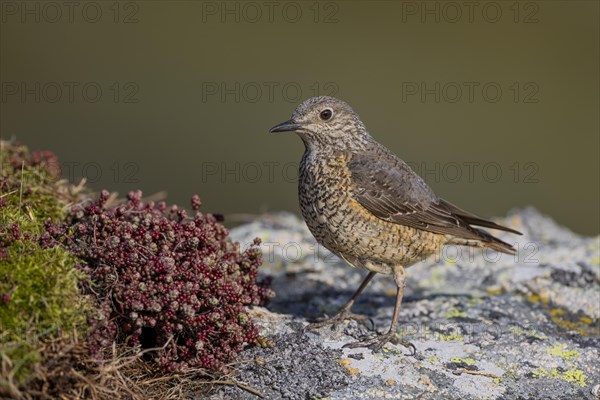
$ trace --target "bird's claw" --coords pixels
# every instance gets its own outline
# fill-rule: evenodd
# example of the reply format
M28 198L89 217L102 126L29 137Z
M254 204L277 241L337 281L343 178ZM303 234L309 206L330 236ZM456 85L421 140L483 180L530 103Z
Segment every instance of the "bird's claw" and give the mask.
M307 329L312 330L318 329L325 326L333 325L337 325L348 319L360 321L367 320L369 317L359 314L355 314L348 310L343 310L332 317L326 318L325 317L317 319L315 322L311 323L307 326Z
M416 355L416 347L411 342L407 341L401 339L396 336L395 332L389 332L384 334L376 336L372 338L356 342L349 343L343 346L345 348L368 348L376 352L380 351L384 346L388 342L395 344L399 344L411 350L411 356Z

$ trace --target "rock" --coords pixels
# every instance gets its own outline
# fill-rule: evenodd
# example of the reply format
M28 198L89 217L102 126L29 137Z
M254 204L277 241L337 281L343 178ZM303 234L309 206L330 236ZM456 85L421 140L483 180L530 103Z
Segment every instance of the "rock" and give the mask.
M258 389L267 399L300 399L325 397L329 391L340 389L348 385L350 378L343 371L343 366L336 361L341 355L341 351L330 349L315 341L311 340L299 329L296 333L276 334L271 337L276 343L276 349L254 348L247 350L243 355L243 359L249 360L238 367L238 375L236 379ZM256 399L255 395L248 393L236 393L237 389L229 389L231 398L242 399Z
M326 327L314 332L305 330L308 321L325 314L331 315L348 300L366 272L352 268L316 244L301 219L289 213L272 214L231 230L231 237L245 246L261 236L265 260L263 271L274 277L273 287L278 295L267 308L255 308L253 314L264 335L276 341L275 348L250 348L240 355L240 359L261 361L241 364L237 379L254 387L270 399L305 399L326 397L330 399L510 399L527 398L596 400L600 378L600 238L580 237L530 208L513 212L500 222L524 232L523 236L498 233L502 239L514 243L518 250L515 256L458 247L447 247L441 256L412 266L407 271L409 279L400 317L400 334L415 345L418 353L413 357L405 347L389 344L379 354L367 349L344 349L343 345L374 333L373 328L382 333L389 325L393 308L395 286L389 277L376 277L355 305L354 312L368 315L370 322L347 321L335 327ZM213 395L214 399L254 398L251 394L228 386Z

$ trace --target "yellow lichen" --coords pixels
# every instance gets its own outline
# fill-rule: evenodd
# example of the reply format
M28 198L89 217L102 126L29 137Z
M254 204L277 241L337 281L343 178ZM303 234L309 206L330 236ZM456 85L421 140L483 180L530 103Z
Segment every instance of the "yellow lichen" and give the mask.
M419 284L419 287L439 288L443 285L444 281L445 268L435 267L430 271L430 278L422 280Z
M550 313L552 317L563 315L565 314L565 310L557 308L555 308L550 310Z
M460 311L455 307L451 307L448 311L445 316L449 319L452 318L463 317L467 317L467 313L465 312Z
M440 340L445 341L460 341L464 340L464 336L460 334L455 333L445 334L440 333L439 336Z
M505 290L501 287L490 287L486 290L489 295L498 295L503 293L504 291Z
M546 289L539 292L541 293L532 294L528 296L527 297L527 301L535 303L540 302L546 304L548 304L549 300L549 295Z
M556 356L568 361L571 361L579 357L579 352L574 350L566 350L566 344L559 343L551 348L547 349L548 353L553 356Z
M479 298L481 297L474 296L469 299L467 303L468 306L472 306L474 305L483 303L483 299Z
M510 326L509 329L512 333L518 336L527 336L536 338L541 340L545 340L549 337L532 329L526 330L518 327L512 326Z
M584 336L595 335L600 337L600 330L594 326L594 322L591 318L587 317L581 317L576 321L570 320L564 317L568 313L563 309L558 308L554 308L550 310L551 320L557 325L564 329L576 332Z
M355 375L359 373L360 372L358 368L354 368L350 366L352 362L351 360L347 359L343 359L338 362L349 372L350 375Z
M534 377L538 378L559 379L569 382L575 383L580 386L583 387L587 386L587 377L581 370L575 369L568 370L562 373L555 368L551 370L548 370L544 368L539 368L531 371Z
M563 379L568 382L574 382L578 384L579 386L584 387L587 385L586 380L587 377L583 374L583 371L579 370L567 370L563 375Z
M476 362L474 359L470 358L463 358L455 357L450 359L450 361L454 363L463 363L470 366L470 365L474 365Z

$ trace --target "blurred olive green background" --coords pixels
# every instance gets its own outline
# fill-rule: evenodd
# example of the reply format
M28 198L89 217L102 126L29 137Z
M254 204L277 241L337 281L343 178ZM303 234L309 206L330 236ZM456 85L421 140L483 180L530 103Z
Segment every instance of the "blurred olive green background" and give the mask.
M14 137L33 148L56 151L62 163L63 175L77 179L87 175L93 187L125 192L139 187L146 194L166 190L169 201L188 206L191 194L199 193L207 211L237 214L277 210L298 211L295 177L303 146L294 134L269 135L269 127L288 118L299 101L317 94L333 94L351 103L374 136L415 167L440 196L483 216L503 215L511 208L533 205L579 233L599 233L599 2L593 1L477 2L473 9L463 3L382 1L288 2L205 2L195 1L81 2L71 8L59 3L3 1L0 32L1 134L4 139Z

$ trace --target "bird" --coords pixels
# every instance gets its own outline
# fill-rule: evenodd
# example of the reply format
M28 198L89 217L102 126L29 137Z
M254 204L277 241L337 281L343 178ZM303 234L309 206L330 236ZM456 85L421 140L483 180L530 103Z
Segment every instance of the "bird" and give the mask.
M337 314L330 318L323 318L309 325L311 330L350 319L364 318L351 312L353 304L376 274L392 275L397 288L393 315L388 331L370 338L347 344L349 348L366 347L378 351L389 341L415 350L414 345L395 337L406 284L406 268L439 252L447 244L489 248L503 253L514 254L516 250L510 244L495 237L481 228L486 228L520 234L517 230L506 227L468 212L437 196L421 177L406 163L372 137L357 114L345 101L329 96L320 96L307 99L294 110L290 119L276 125L270 129L271 133L294 132L302 139L305 148L299 168L298 191L301 213L310 232L320 244L352 266L369 272L353 295Z

